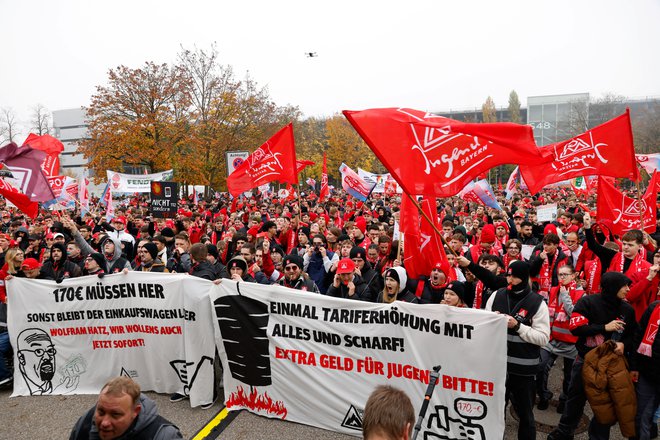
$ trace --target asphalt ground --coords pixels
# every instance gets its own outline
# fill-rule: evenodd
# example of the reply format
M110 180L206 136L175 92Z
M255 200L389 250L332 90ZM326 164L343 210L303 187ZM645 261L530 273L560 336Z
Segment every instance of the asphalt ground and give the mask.
M257 416L246 411L242 411L219 422L218 414L223 410L222 396L211 409L191 408L187 400L175 403L169 402L169 395L146 392L148 396L156 401L161 415L173 422L178 426L186 439L200 440L204 438L210 439L273 440L303 439L326 440L348 440L357 438L304 425ZM12 388L3 388L0 392L0 440L29 439L67 439L77 419L96 403L96 396L90 395L9 397ZM537 439L545 439L550 429L557 424L559 417L555 410L556 401L553 401L550 408L544 411L535 410L538 427ZM505 439L510 440L516 439L517 422L507 407ZM550 377L550 389L558 396L561 377L559 369L556 365ZM611 431L611 440L620 440L624 439L616 425ZM588 440L585 423L581 433L575 435L576 440ZM587 404L586 413L590 417L591 413ZM206 425L210 426L204 431Z

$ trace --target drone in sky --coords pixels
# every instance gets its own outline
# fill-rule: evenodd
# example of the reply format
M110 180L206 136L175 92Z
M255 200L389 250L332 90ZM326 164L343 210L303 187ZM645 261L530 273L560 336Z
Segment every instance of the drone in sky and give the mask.
M305 56L308 58L311 58L318 57L318 54L315 52L305 52Z

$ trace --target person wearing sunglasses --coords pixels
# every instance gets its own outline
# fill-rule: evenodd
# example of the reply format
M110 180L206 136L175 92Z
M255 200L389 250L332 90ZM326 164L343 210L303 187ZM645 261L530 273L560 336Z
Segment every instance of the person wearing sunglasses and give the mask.
M321 293L316 285L303 271L303 258L296 254L285 255L282 263L284 271L284 277L279 280L279 284L285 287L305 291L316 293Z

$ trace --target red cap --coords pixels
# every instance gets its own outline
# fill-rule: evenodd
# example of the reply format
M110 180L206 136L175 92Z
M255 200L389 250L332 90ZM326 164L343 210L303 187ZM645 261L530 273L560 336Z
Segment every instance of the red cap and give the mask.
M41 264L36 259L32 258L28 258L23 261L23 262L21 266L22 269L26 269L30 270L37 269L41 267Z
M337 270L337 274L353 273L355 269L355 264L352 260L348 258L343 258L345 259L340 260L338 264Z
M120 216L118 217L113 218L112 222L117 222L122 223L125 227L126 225L126 219L124 217Z

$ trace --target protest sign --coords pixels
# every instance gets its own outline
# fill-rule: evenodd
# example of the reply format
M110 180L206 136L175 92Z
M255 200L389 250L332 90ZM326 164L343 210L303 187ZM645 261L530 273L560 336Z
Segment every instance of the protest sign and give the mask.
M177 209L178 184L175 182L151 182L151 212L155 218L172 218L176 217Z
M375 193L386 193L386 183L390 180L395 183L394 179L392 179L390 173L381 174L377 174L358 168L357 172L360 177L367 182L371 182L376 184L372 192ZM404 191L397 185L395 191L400 194Z
M506 321L502 316L490 312L437 305L418 305L406 303L376 304L328 297L279 287L223 280L222 284L212 286L210 296L214 308L216 339L224 370L225 404L229 410L248 409L257 414L316 426L357 436L361 435L361 415L368 396L378 384L389 384L405 391L419 411L433 366L441 365L441 373L422 428L424 438L463 438L466 431L472 431L471 439L501 438L504 430L504 396L507 346Z
M136 192L141 193L147 193L151 191L150 183L153 181L165 181L172 180L173 176L173 169L157 173L139 175L124 174L108 170L106 171L111 192L127 193L128 192L132 193Z
M557 220L557 204L548 204L546 205L541 205L536 208L537 214L537 218L538 222L551 222Z
M227 176L231 175L236 168L237 168L249 157L250 153L247 151L228 151L226 153L227 172Z
M190 396L192 406L210 402L212 397L214 347L208 293L211 282L186 275L130 272L126 274L108 275L101 279L95 276L66 279L59 285L53 281L14 278L7 281L8 300L8 328L14 352L14 396L61 394L96 394L110 378L121 375L133 377L143 389L166 393L178 392Z

